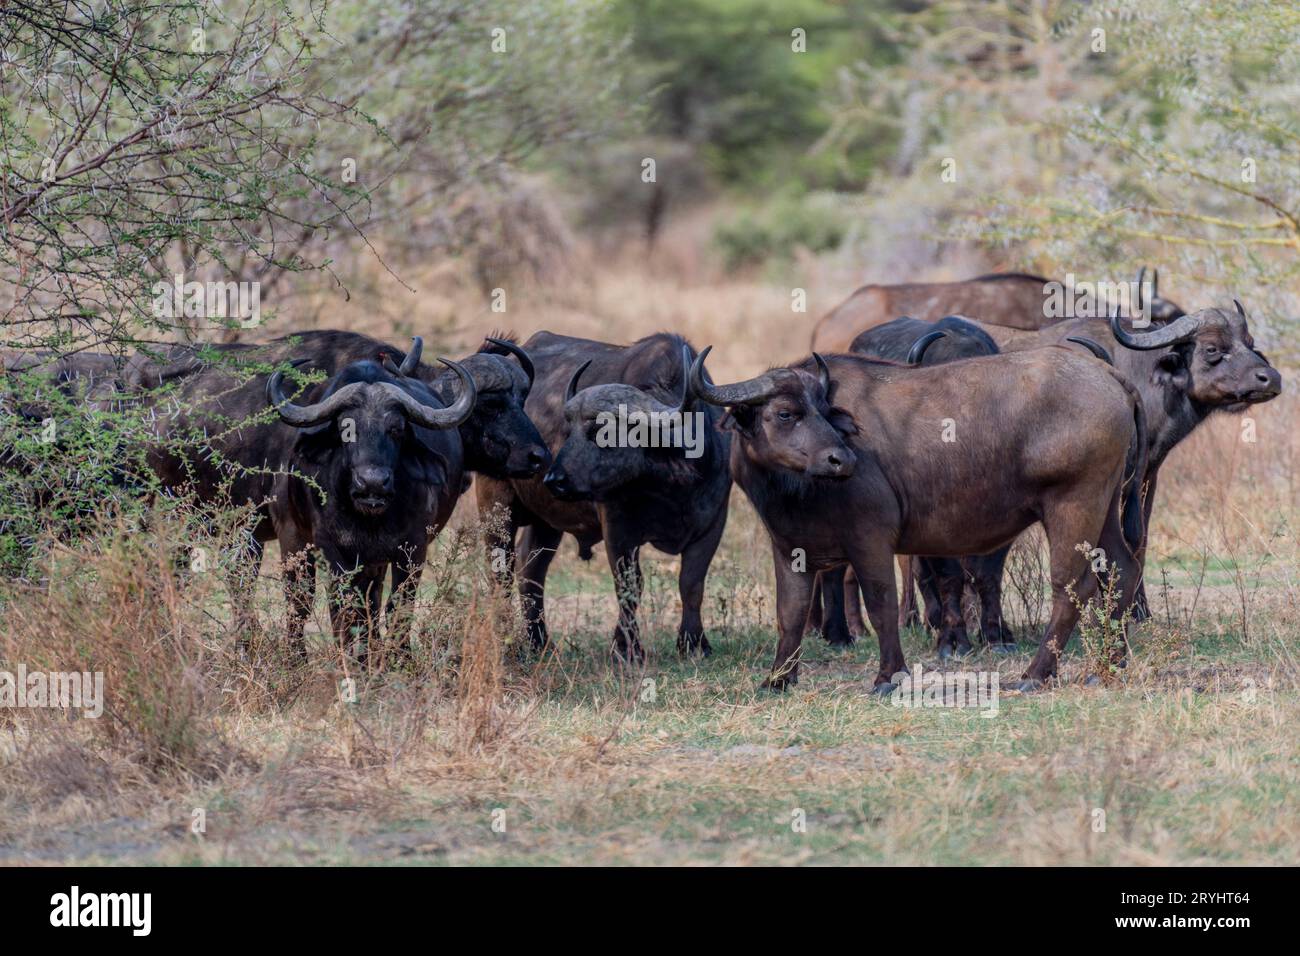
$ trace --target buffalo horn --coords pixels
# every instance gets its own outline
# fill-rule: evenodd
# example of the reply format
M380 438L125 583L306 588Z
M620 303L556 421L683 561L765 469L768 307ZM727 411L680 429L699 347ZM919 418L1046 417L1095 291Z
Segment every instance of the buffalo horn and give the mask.
M1117 308L1110 317L1110 326L1112 334L1119 343L1127 348L1137 350L1153 350L1191 339L1201 328L1202 321L1199 315L1185 315L1166 325L1161 328L1146 332L1128 332L1121 327Z
M535 368L531 359L525 350L515 343L509 340L487 337L487 341L505 350L516 357L527 378L530 390L535 378Z
M592 360L588 360L578 367L571 377L566 387L565 398L566 403L572 399L577 393L579 380L584 371L588 368Z
M690 375L691 390L708 404L723 406L761 404L773 395L779 386L776 375L769 371L755 378L730 385L717 386L710 382L704 372L704 363L712 347L708 346L699 353L692 364Z
M436 408L418 401L403 388L388 382L376 383L401 406L408 419L417 425L431 429L445 429L457 427L469 418L477 400L477 390L471 374L461 364L441 357L439 361L453 370L461 380L461 389L455 401L447 408Z
M283 391L283 372L277 371L269 377L266 391L268 403L275 407L282 421L292 426L302 428L313 426L331 418L340 410L352 403L364 388L366 383L353 383L342 388L321 402L306 406L298 405L289 400Z
M1098 343L1090 339L1083 337L1067 337L1067 341L1081 345L1099 359L1114 367L1113 359L1110 354Z
M934 341L945 336L945 332L941 330L934 330L926 333L914 342L907 356L907 364L912 366L919 365L922 361L926 350Z
M830 370L824 358L818 352L813 352L812 355L818 368L818 373L819 383L825 396L829 399L832 389L832 383Z

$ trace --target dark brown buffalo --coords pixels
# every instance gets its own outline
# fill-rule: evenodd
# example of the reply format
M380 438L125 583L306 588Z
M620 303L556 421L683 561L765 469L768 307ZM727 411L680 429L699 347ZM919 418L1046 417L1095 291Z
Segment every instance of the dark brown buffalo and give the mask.
M847 300L820 319L814 328L811 348L822 353L849 351L853 340L864 331L905 316L924 321L937 321L948 315L967 316L1021 330L1038 330L1061 320L1049 315L1045 305L1052 280L1020 273L995 273L964 281L943 283L871 284L859 288ZM1153 276L1149 314L1154 321L1164 322L1184 314L1178 306L1158 296L1158 276ZM1145 282L1144 268L1136 278L1140 289Z
M781 688L797 679L800 645L818 573L851 564L860 581L882 654L875 688L892 690L892 676L906 669L898 633L893 555L985 554L1004 545L1035 521L1043 521L1051 548L1052 614L1037 654L1024 676L1029 687L1051 678L1079 614L1068 590L1085 604L1098 589L1084 545L1100 547L1118 573L1122 593L1117 615L1127 608L1137 584L1133 550L1141 534L1137 481L1124 490L1123 477L1130 448L1146 449L1143 408L1135 391L1107 366L1064 349L980 357L941 368L907 368L858 356L818 356L735 385L712 387L701 373L703 355L693 367L692 386L704 400L730 409L723 425L735 433L730 457L733 477L752 501L771 537L776 571L780 640L768 686ZM1120 521L1122 495L1129 499L1125 524Z
M968 583L981 602L980 636L995 651L1012 651L1016 640L1002 617L1001 589L1006 549L991 554L962 558L898 557L903 583L898 625L902 627L921 622L915 603L915 591L918 587L924 600L926 624L937 633L937 648L941 658L971 650L962 607L963 589ZM949 316L935 323L903 318L864 332L854 340L853 353L928 366L999 353L998 345L984 328L960 316ZM827 594L824 632L831 643L848 642L866 632L852 569L845 574L844 616L839 615L839 598L833 591ZM1082 337L1067 338L1113 366L1113 361L1098 344ZM834 588L841 574L833 572L825 576L824 587Z
M268 509L285 564L284 581L289 607L289 646L305 658L302 629L314 599L315 571L308 549L319 551L331 576L330 607L335 641L362 657L379 622L385 579L392 568L392 599L389 605L390 630L405 633L406 620L395 627L396 616L404 612L418 582L430 538L446 523L461 487L461 441L455 429L470 417L477 396L472 375L462 365L447 363L460 377L463 391L447 408L420 380L391 372L372 360L347 364L303 404L296 404L283 393L283 373L275 371L265 385L267 399L289 430L289 442L279 429L260 429L275 479Z
M247 586L255 579L265 541L279 539L288 604L288 641L295 654L306 654L301 635L314 590L314 561L300 557L308 545L320 550L333 577L349 579L347 587L331 589L331 617L339 640L349 640L364 613L363 639L374 631L384 578L391 562L394 582L391 610L396 613L414 591L429 535L444 525L466 484L463 447L456 429L471 416L477 395L468 369L453 366L462 384L458 397L448 407L413 374L419 362L419 338L400 368L371 359L348 363L322 381L285 396L280 372L291 349L284 341L265 346L176 347L166 355L135 355L123 374L127 397L157 406L158 443L149 450L149 462L164 488L189 490L200 501L216 507L250 505L255 510L246 546L229 566L237 625L244 636L259 629ZM329 366L336 360L331 352L320 359ZM318 487L311 490L299 476L309 477ZM280 413L267 415L268 400Z
M1117 317L1067 320L1030 336L1016 336L1002 347L1009 352L1036 349L1082 337L1094 340L1112 356L1116 369L1137 388L1142 397L1148 424L1148 462L1145 475L1144 527L1149 527L1160 467L1171 451L1214 412L1242 413L1251 405L1273 400L1281 391L1281 375L1255 346L1245 310L1238 301L1232 309L1209 308L1162 325L1140 329ZM1138 612L1145 617L1147 605L1143 587L1138 588ZM1145 561L1146 533L1137 551L1140 563Z
M710 653L701 617L705 577L725 526L730 485L727 465L728 439L715 428L719 413L687 392L687 369L694 352L680 336L659 333L625 346L540 332L524 344L536 367L536 382L525 406L556 457L545 479L479 480L476 485L480 513L493 529L489 541L498 554L516 555L516 533L522 528L515 565L530 639L535 648L548 642L544 603L545 575L565 533L576 537L581 557L590 558L592 546L603 539L619 598L619 620L612 639L614 656L626 660L642 657L636 617L641 588L639 549L647 543L668 554L681 555L679 585L682 604L678 649ZM599 444L601 414L616 414L619 406L642 413L693 416L701 453L687 458L682 448L610 447ZM514 571L501 575L507 586Z

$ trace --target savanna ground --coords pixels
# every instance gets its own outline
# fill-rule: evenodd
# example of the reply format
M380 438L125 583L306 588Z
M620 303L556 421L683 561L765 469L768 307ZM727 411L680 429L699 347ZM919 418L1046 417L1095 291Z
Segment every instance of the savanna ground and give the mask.
M556 648L540 660L521 649L485 585L472 494L429 554L411 664L355 675L329 645L323 601L317 607L310 667L294 673L278 657L275 639L283 614L274 548L258 582L261 618L269 636L251 664L235 655L228 596L216 574L166 574L194 540L177 524L107 535L92 547L55 550L49 584L11 597L2 658L55 662L91 641L109 676L109 707L101 721L21 718L0 726L0 863L897 864L1294 864L1300 861L1300 762L1296 758L1300 557L1296 545L1294 395L1251 411L1255 441L1244 441L1242 418L1217 418L1176 452L1163 472L1147 576L1156 618L1134 631L1131 665L1118 675L1105 670L1096 634L1077 635L1062 666L1063 686L1037 695L1002 694L995 717L979 709L905 709L866 694L878 658L874 636L838 652L810 634L799 686L783 696L758 690L776 645L770 547L747 501L734 490L727 533L710 575L704 617L715 652L707 661L679 660L672 640L678 612L674 559L645 552L644 670L620 671L607 656L616 601L601 550L585 565L567 540L549 578L549 621ZM513 295L504 316L432 275L416 297L384 286L329 309L300 308L317 323L391 337L425 333L444 355L463 354L494 326L526 335L540 327L622 341L660 329L684 329L698 348L713 343L712 374L725 380L804 353L811 321L853 288L848 270L820 260L803 263L809 312L791 314L789 286L723 274L708 264L701 231L683 223L649 257L636 251L578 271L567 281ZM1041 564L1030 546L1018 553L1006 603L1022 645L1012 658L980 653L955 667L1020 676L1046 613ZM909 663L939 668L930 636L916 628L903 635ZM354 679L356 702L340 700L340 680Z

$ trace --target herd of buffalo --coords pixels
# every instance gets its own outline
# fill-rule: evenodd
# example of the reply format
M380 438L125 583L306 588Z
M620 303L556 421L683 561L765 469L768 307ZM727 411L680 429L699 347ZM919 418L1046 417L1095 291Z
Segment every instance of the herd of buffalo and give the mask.
M380 621L403 639L427 547L472 481L492 552L515 559L493 563L501 587L518 587L528 639L539 649L549 642L543 599L547 570L567 532L585 559L602 540L619 595L612 651L622 662L638 660L639 549L646 544L680 558L680 653L710 653L701 613L706 575L725 528L732 482L749 498L772 540L780 640L767 686L780 689L797 680L803 631L814 626L833 644L864 634L863 605L881 647L875 690L887 691L906 666L898 630L923 613L943 657L971 651L960 602L969 583L981 600L981 639L994 649L1015 645L1001 612L1001 577L1010 543L1029 526L1041 522L1050 547L1051 617L1020 687L1033 689L1050 680L1083 606L1107 583L1121 597L1112 615L1122 621L1147 615L1141 572L1159 470L1169 452L1214 411L1239 411L1280 394L1280 374L1255 347L1242 305L1186 313L1138 276L1140 321L1120 317L1046 318L1043 277L999 273L964 282L865 286L816 324L810 357L739 383L717 384L705 370L706 355L677 334L659 333L625 346L541 332L520 344L503 334L459 362L423 363L419 337L408 350L343 330L302 332L261 345L188 345L142 351L125 361L99 354L8 353L7 373L45 376L89 402L167 403L147 462L165 488L190 491L204 504L254 506L257 522L231 573L245 583L257 575L264 543L277 539L283 559L289 649L305 657L304 624L314 598L317 553L328 567L334 637L360 658ZM658 421L694 415L700 441L688 456L681 446L600 441L602 421L635 413ZM243 634L258 627L247 587L233 587L235 616ZM895 574L896 558L905 573L901 613Z

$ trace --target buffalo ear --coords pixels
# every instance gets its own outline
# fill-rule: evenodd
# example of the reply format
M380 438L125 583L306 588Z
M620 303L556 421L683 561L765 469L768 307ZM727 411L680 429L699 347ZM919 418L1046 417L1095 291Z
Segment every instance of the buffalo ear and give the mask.
M1172 387L1178 389L1185 389L1189 382L1189 375L1187 359L1181 350L1174 350L1162 356L1158 361L1152 375L1152 381L1162 387Z
M310 464L317 466L325 465L341 446L334 420L328 420L319 424L298 430L295 445L297 455Z
M720 431L734 430L746 435L752 435L757 418L756 410L749 406L740 405L729 408L719 421L717 426Z
M842 407L833 406L826 415L827 420L837 432L847 437L859 434L859 429L851 413Z
M402 448L401 467L417 482L425 482L441 487L446 485L450 468L450 463L431 438L434 434L416 426L409 426Z

